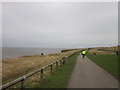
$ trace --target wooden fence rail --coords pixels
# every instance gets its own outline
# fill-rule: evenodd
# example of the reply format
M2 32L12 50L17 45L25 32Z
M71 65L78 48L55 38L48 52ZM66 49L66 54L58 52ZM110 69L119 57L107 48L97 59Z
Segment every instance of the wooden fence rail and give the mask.
M61 64L59 65L66 64L67 63L67 59L65 59L71 56L77 52L73 53L68 56L64 57L61 59L47 65L43 67L41 67L41 68L34 71L23 76L12 81L1 86L0 89L3 90L7 89L15 85L20 82L21 82L21 88L25 88L24 85L24 83L26 79L27 78L39 72L41 76L41 79L45 78L43 77L44 75L44 70L45 68L49 68L50 67L51 72L53 70L53 66L55 63L57 68L59 63Z

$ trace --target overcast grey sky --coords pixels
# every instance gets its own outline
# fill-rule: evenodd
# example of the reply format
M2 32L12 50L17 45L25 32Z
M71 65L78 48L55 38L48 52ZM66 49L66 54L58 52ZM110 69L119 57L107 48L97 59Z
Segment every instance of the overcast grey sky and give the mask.
M2 43L3 47L30 47L51 48L75 48L86 47L105 46L113 46L118 44L118 3L112 2L106 2L108 3L102 2L84 2L86 3L80 2L33 2L10 2L12 3L5 2L7 3L3 3L2 10L3 11L2 16L3 21L2 22L2 34L3 32Z

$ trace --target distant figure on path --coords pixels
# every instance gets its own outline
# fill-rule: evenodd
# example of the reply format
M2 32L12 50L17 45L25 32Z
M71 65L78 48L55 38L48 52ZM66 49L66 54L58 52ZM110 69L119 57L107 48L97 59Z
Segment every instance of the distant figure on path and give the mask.
M84 58L87 52L88 51L84 50L80 53L82 53L82 57Z

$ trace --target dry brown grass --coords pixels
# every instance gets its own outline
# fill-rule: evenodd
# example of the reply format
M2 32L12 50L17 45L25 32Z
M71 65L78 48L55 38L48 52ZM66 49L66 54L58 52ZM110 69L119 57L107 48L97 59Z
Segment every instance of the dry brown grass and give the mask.
M101 54L105 52L103 51L99 51L95 48L96 49L91 49L90 48L89 53L94 54L92 53Z
M9 59L4 59L2 63L2 71L3 69L2 75L3 83L5 83L21 76L28 73L29 72L30 72L37 69L50 63L60 59L63 57L68 55L74 52L76 52L76 50L74 51L72 51L60 53L47 55L41 56L29 56L17 58Z
M113 46L115 47L110 47L104 48L107 50L109 50L116 51L120 49L120 46Z
M116 51L120 49L120 47L115 46L113 47L99 47L89 50L89 54L90 53L103 54L115 54L115 52L110 52L112 51ZM97 50L99 49L108 50L108 51Z

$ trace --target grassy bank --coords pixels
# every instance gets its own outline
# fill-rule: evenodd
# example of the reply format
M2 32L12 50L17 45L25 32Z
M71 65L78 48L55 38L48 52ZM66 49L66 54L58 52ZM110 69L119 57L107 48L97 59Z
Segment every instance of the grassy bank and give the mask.
M70 52L66 52L54 54L39 56L26 56L18 58L8 59L4 59L2 62L2 71L3 69L2 73L2 76L3 84L13 80L32 71L44 66L57 60L61 59L61 58L74 52L77 52L75 51L68 51Z
M76 54L72 56L67 60L69 60L67 64L65 65L63 65L59 67L47 78L42 82L40 83L40 87L36 87L39 88L66 88L70 78L71 73L74 67L78 54L79 53Z
M118 79L118 56L116 55L97 55L87 54L88 58L89 58L101 67L111 74L116 78Z

